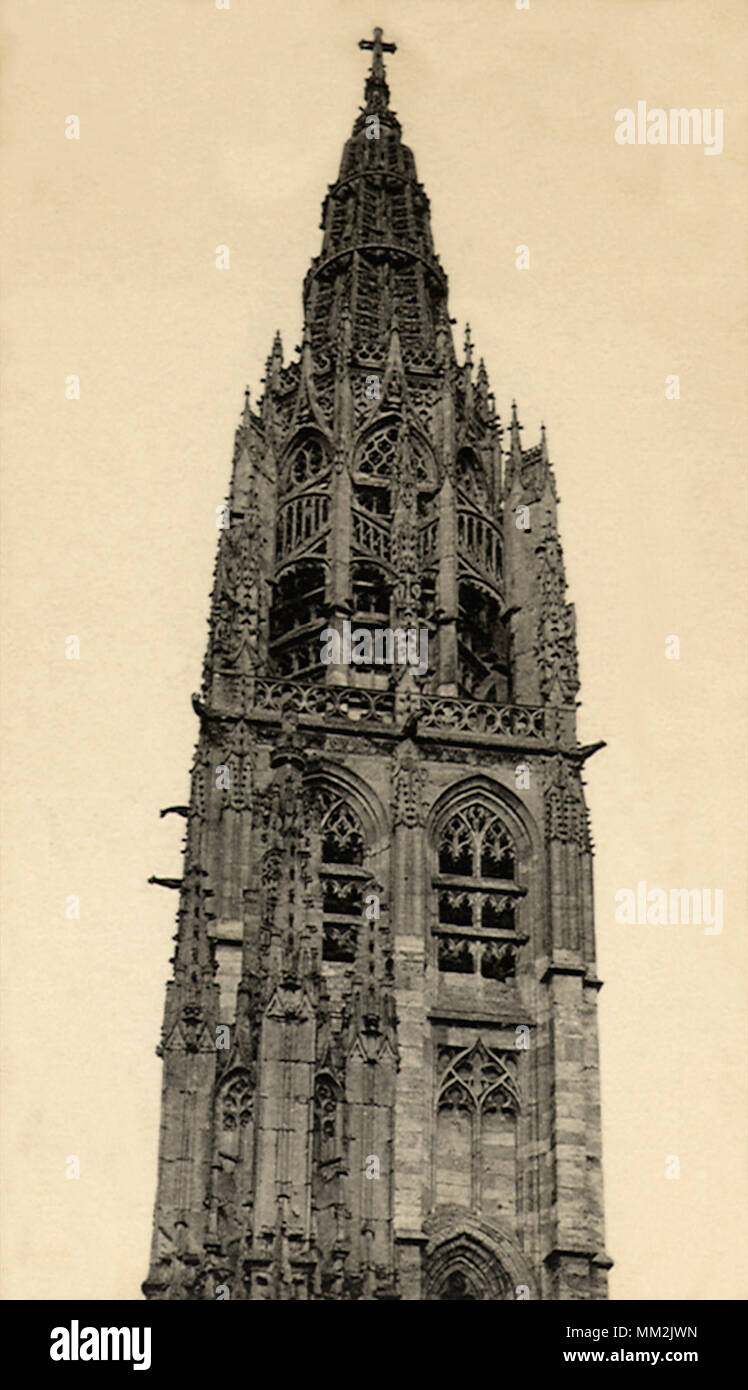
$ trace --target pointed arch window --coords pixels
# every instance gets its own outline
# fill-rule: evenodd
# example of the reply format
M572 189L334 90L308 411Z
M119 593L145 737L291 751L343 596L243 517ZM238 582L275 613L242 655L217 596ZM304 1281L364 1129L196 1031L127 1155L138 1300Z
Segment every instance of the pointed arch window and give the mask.
M293 444L283 464L283 473L284 491L298 488L319 477L325 471L327 456L321 437L310 432L300 435Z
M218 1097L219 1127L222 1134L235 1134L244 1129L250 1124L252 1117L252 1095L248 1078L241 1073L231 1078L222 1089Z
M321 855L320 874L323 897L323 960L351 963L355 960L364 902L364 891L368 876L364 866L364 838L361 823L355 811L348 802L332 793L325 791L320 794L321 811L320 824L320 845Z
M390 478L394 475L400 429L398 423L394 421L388 425L373 432L364 439L359 449L356 466L359 473L375 478Z
M240 1237L240 1212L242 1197L245 1191L252 1159L254 1128L254 1098L249 1074L244 1070L231 1072L221 1083L215 1097L214 1153L213 1164L213 1197L216 1209L216 1232L220 1242L227 1246Z
M516 1054L497 1052L479 1038L469 1047L443 1046L439 1048L436 1096L436 1142L434 1156L434 1206L455 1205L512 1218L516 1208L516 1118L520 1104Z
M436 844L437 870L435 877L437 957L440 971L447 973L474 974L503 983L515 974L518 944L524 939L519 933L519 914L521 901L526 891L517 879L517 852L513 838L498 809L479 800L454 811L441 827Z

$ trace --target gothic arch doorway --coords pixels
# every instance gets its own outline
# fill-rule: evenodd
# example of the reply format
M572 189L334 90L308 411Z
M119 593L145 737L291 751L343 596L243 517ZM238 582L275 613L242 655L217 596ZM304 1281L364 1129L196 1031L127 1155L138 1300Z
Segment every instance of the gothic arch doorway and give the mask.
M424 1229L429 1239L424 1251L424 1273L423 1298L428 1301L513 1301L519 1297L535 1297L535 1282L527 1262L514 1237L504 1230L462 1209L453 1207L439 1209L427 1222Z
M469 1277L461 1269L455 1269L447 1277L438 1293L432 1296L441 1301L482 1301L483 1295Z
M446 1242L435 1250L427 1263L426 1298L431 1301L503 1301L513 1298L513 1289L509 1275L492 1251L469 1235L465 1233Z

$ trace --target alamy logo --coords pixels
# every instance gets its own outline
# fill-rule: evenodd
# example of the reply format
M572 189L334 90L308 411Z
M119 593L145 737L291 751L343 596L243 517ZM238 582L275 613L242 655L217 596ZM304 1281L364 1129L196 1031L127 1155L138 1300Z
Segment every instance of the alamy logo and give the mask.
M720 935L723 929L723 890L717 887L712 894L712 889L674 889L648 888L645 881L639 881L635 890L627 888L617 890L615 894L616 905L615 918L617 923L627 925L704 925L704 935Z
M703 154L708 155L722 154L723 148L723 108L697 108L647 109L647 101L641 100L636 103L636 111L630 108L621 108L614 114L617 125L614 138L618 144L654 145L659 144L682 145L703 145Z
M341 632L328 627L320 633L322 645L321 660L322 664L349 665L409 665L421 676L428 670L428 630L424 628L357 628L352 631L350 621L344 619Z
M50 1359L57 1361L133 1361L132 1370L149 1370L151 1365L151 1328L126 1328L85 1326L80 1329L78 1319L72 1319L69 1328L60 1326L53 1328L51 1334Z

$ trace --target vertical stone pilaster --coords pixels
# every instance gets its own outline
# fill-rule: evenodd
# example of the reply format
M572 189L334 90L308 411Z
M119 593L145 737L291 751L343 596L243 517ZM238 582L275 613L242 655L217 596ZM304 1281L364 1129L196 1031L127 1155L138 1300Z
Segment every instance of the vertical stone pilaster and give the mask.
M437 599L439 622L439 693L457 695L458 687L458 652L457 629L458 604L457 561L457 537L455 495L451 480L446 476L439 495L439 565Z
M395 827L393 850L393 923L395 962L395 979L400 1061L395 1110L395 1233L420 1230L423 1214L423 1187L426 1168L425 1136L427 1132L427 1089L424 1085L424 1064L427 1021L427 1003L425 973L425 939L423 833L420 824L408 825L403 818Z

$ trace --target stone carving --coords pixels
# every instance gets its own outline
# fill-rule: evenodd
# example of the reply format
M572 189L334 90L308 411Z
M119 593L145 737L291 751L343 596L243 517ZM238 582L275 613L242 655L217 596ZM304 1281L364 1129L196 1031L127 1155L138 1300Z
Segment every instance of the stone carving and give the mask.
M382 35L376 30L365 106L345 147L340 177L325 202L323 249L304 280L303 337L296 361L285 364L277 336L255 410L247 402L235 441L231 525L219 532L203 693L194 703L202 725L193 771L174 969L163 1018L164 1099L150 1296L210 1300L224 1284L235 1299L503 1299L523 1283L538 1297L580 1296L560 1268L570 1251L551 1247L572 1232L574 1276L594 1298L603 1286L601 1209L593 1170L599 1146L591 994L547 969L549 934L561 945L589 923L589 879L574 857L589 841L574 722L577 684L573 609L566 603L562 552L552 523L542 529L554 495L545 446L522 453L515 414L508 467L485 367L457 361L443 273L432 248L428 203L386 97ZM428 629L432 657L427 672L327 666L321 633L346 621ZM528 1123L518 1124L518 1062L504 1047L524 1021L535 1030L523 1075ZM539 498L528 537L516 530L509 510L521 492ZM211 920L203 859L218 888L216 920ZM510 692L533 692L538 705L502 703ZM520 789L515 778L520 763L532 770ZM369 138L374 114L385 138ZM429 806L449 808L432 824Z
M396 466L397 496L392 532L392 561L397 577L393 593L395 614L398 622L407 625L417 623L420 610L421 584L418 550L419 528L417 505L415 460L412 455L407 433L403 428L399 436Z
M535 651L539 667L539 679L542 698L547 704L573 704L579 689L574 611L564 598L566 585L561 544L551 527L547 527L544 537L537 549L540 596L540 610Z
M581 851L590 852L592 848L589 826L589 819L579 772L571 766L568 760L561 755L543 760L545 787L546 832L548 840L575 844Z
M213 595L211 649L208 662L209 667L227 667L245 671L256 668L259 663L259 635L263 615L263 598L260 568L261 523L256 498L251 498L249 512L243 520L234 520L221 534Z
M392 800L394 825L402 824L409 827L423 824L423 808L422 799L424 784L424 773L419 760L412 747L398 751L392 770Z
M437 1108L463 1104L478 1110L484 1109L491 1098L497 1095L503 1108L514 1110L519 1108L520 1096L517 1078L517 1059L513 1053L500 1053L489 1047L479 1037L470 1047L464 1048L445 1046L440 1047L438 1053L439 1078L437 1088Z

